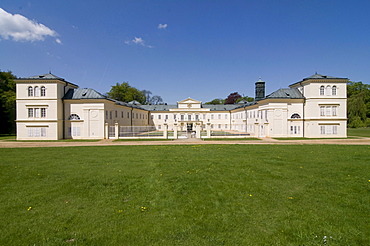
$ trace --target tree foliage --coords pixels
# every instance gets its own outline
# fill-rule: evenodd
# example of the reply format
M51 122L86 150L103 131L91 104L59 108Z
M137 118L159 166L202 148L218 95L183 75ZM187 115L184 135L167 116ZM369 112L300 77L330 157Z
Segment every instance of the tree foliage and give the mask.
M204 103L205 104L233 104L238 103L242 101L245 102L250 102L254 101L254 99L253 97L245 96L242 97L238 92L233 92L235 93L230 93L228 97L226 99L218 98L212 100L212 101Z
M233 92L235 93L230 93L226 99L225 100L225 104L235 104L238 99L242 97L241 96L238 92Z
M245 96L243 97L241 97L237 99L236 103L238 103L242 101L245 102L253 102L254 100L254 98L253 97Z
M8 134L15 133L16 106L16 87L14 79L17 79L10 71L6 72L2 72L0 69L0 127L0 134Z
M112 86L111 90L107 93L108 97L119 101L126 102L136 101L142 104L145 104L146 100L146 96L143 91L141 91L135 88L136 87L131 87L128 82L127 82L120 83L116 83L116 85Z
M225 104L225 99L217 98L215 99L212 100L212 101L204 103L204 104L208 105L209 104L215 105L220 104Z
M350 81L347 85L347 99L348 121L348 127L354 128L361 127L365 127L370 126L370 85L359 82L352 82Z
M163 99L160 96L156 95L152 96L152 92L147 90L138 90L137 88L130 86L128 82L124 82L122 83L116 83L107 94L108 97L119 101L126 102L136 101L140 103L141 104L158 104L163 103Z

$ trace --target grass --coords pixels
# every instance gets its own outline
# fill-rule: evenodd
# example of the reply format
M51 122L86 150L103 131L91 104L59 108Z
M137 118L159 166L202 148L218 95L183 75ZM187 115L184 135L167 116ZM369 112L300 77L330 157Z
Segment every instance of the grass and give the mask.
M127 141L173 141L173 139L164 139L148 138L144 138L138 139L140 138L134 139L130 139L126 138L128 139L117 139L113 140L114 142Z
M191 145L187 146L124 146L0 149L0 220L0 245L204 245L323 245L326 235L326 245L370 245L370 228L369 223L370 199L369 146L316 145Z
M16 139L16 135L12 134L0 134L0 140L14 140Z
M347 131L347 135L349 136L366 137L370 137L370 127L366 127L368 128L348 128Z
M258 138L248 137L244 137L246 138L202 138L202 140L207 141L239 141L244 140L242 141L257 140L262 140Z

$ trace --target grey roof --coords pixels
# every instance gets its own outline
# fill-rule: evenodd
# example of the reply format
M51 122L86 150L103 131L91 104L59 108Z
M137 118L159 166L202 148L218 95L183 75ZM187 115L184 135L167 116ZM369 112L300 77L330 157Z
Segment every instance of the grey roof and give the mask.
M64 81L64 82L75 86L78 87L76 84L69 82L62 78L50 73L49 71L49 73L41 75L32 76L23 78L18 78L21 80L57 80Z
M291 86L304 81L312 79L321 79L325 80L330 79L341 79L348 80L348 78L344 78L329 76L315 73L315 74L306 78L305 78L301 81L296 82L290 85Z
M72 89L68 90L68 91L64 97L64 99L107 99L107 97L101 94L93 89L89 89L85 88L83 89Z
M300 91L296 88L291 89L287 88L285 89L280 89L266 96L265 99L272 98L277 98L294 99L303 99L304 97Z
M22 79L56 79L65 81L64 80L64 79L50 73L47 74L32 76L24 78Z
M209 104L205 104L201 106L204 108L210 108L211 111L227 111L232 110L236 108L241 105L236 104L232 104L218 105Z
M177 105L166 105L163 104L159 105L139 105L142 106L140 107L149 111L169 111L169 109L172 109L177 108Z

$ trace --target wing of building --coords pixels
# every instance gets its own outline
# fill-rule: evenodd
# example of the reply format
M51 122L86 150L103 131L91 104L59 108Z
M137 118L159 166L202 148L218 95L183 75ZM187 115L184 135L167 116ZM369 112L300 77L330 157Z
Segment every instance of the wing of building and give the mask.
M304 137L311 138L346 137L347 117L346 100L346 87L348 79L315 74L302 80L292 84L288 88L280 89L265 96L265 82L261 80L256 82L255 101L229 105L208 105L191 98L184 99L175 105L142 105L137 102L126 103L111 99L92 89L81 89L75 84L49 73L42 75L16 79L17 129L17 140L35 140L39 139L54 140L71 138L76 139L94 139L150 136L158 136L162 138L179 138L182 133L192 133L192 137L202 138L218 136L222 133L226 136L257 137Z

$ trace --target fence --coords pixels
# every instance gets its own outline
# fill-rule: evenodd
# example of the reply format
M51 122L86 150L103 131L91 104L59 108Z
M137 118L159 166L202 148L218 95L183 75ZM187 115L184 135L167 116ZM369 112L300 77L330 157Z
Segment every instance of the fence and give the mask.
M250 134L245 132L231 131L211 131L211 137L249 137L250 135Z
M119 138L151 138L149 137L155 138L159 138L164 137L164 133L163 131L159 131L153 126L120 126L119 129Z

